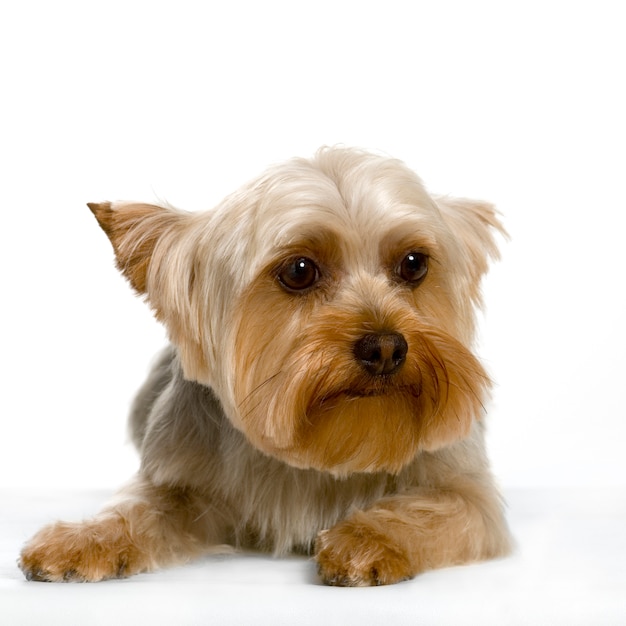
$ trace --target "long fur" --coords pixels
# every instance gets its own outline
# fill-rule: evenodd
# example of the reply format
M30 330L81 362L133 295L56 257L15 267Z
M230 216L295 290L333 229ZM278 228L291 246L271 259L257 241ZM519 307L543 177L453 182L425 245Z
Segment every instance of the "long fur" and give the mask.
M315 554L322 579L330 585L392 584L430 568L504 555L510 549L510 538L485 454L482 418L491 382L472 350L475 307L480 304L480 279L497 253L493 232L503 230L492 207L482 202L429 196L418 178L400 162L355 150L323 149L311 160L298 159L273 168L207 213L192 214L148 204L94 204L89 206L113 244L119 269L167 327L171 340L136 397L130 416L130 432L142 458L139 473L97 517L81 523L58 523L44 528L23 549L19 565L30 580L103 580L184 561L223 546L262 548L278 555L291 551ZM361 337L377 337L386 332L404 337L408 348L390 374L373 375L354 354ZM311 285L300 291L285 287L280 276L299 257L316 267ZM407 283L399 268L404 257L416 251L429 261L423 282Z

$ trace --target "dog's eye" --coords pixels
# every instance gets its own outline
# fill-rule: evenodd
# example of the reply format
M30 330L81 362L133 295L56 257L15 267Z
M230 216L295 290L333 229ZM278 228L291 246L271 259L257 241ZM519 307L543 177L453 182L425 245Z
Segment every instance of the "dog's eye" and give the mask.
M404 281L414 286L420 283L426 275L428 270L428 257L426 254L418 252L410 252L403 258L396 271L397 275Z
M312 287L319 278L319 271L316 265L311 259L305 257L301 257L294 260L283 267L278 276L278 279L282 286L289 291L301 291Z

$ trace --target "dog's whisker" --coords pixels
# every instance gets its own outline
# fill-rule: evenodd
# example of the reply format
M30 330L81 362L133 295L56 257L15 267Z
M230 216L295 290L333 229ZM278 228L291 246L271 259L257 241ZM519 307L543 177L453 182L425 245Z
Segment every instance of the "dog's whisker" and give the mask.
M276 378L282 374L280 370L264 380L260 383L245 396L238 406L239 410L243 410L245 406L255 394L262 390L265 386L270 384Z

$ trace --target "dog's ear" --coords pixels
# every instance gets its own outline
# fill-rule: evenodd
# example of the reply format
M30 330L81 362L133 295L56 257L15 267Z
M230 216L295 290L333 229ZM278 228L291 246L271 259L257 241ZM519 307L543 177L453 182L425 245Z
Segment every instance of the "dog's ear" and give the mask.
M149 204L123 203L113 205L109 203L94 204L90 203L89 207L113 245L118 268L137 292L145 297L158 319L166 326L171 341L178 346L182 364L187 378L210 384L211 375L205 352L205 326L199 301L203 296L196 293L196 279L195 242L189 240L188 233L193 214Z
M87 204L113 245L118 267L136 291L143 295L147 295L147 286L148 270L157 245L166 233L172 233L184 219L185 213L149 204L130 203L113 205L108 202Z
M459 251L462 257L460 260L465 268L470 281L471 296L475 303L480 303L480 293L479 286L481 277L487 271L490 258L496 260L500 257L494 234L498 233L507 239L508 236L498 217L498 213L492 205L485 202L461 198L455 198L444 196L438 196L434 199L445 221L459 245Z

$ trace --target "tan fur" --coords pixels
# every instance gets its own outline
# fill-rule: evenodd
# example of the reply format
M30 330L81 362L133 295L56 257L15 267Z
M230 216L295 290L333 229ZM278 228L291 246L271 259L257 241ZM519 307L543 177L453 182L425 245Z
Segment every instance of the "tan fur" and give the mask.
M207 551L206 544L215 541L221 531L205 526L200 531L196 519L202 512L194 495L186 490L163 489L138 479L117 495L115 503L92 519L81 523L58 522L43 529L30 543L28 551L23 552L21 566L28 574L29 579L53 581L97 581L115 577L122 577L154 569L162 562L179 563Z
M492 207L481 202L429 196L417 177L400 162L354 150L322 149L313 160L294 160L274 168L208 212L195 214L144 204L89 204L113 245L120 270L147 301L168 330L171 342L138 395L131 413L131 432L142 458L139 474L108 508L93 519L77 524L58 523L44 529L25 546L19 563L28 578L40 580L97 580L128 575L185 560L224 544L273 550L315 552L322 580L333 585L393 584L427 569L507 554L511 542L484 452L482 417L491 382L473 351L474 309L480 302L480 280L497 251L492 231L502 230ZM305 259L311 280L301 289L283 281L297 259ZM427 263L414 283L401 268L411 252L411 263ZM385 372L368 364L370 359L385 359ZM364 337L373 351L363 353Z

